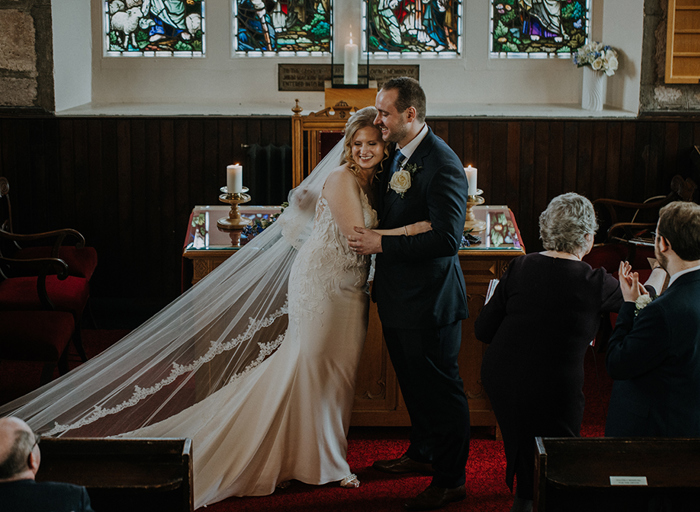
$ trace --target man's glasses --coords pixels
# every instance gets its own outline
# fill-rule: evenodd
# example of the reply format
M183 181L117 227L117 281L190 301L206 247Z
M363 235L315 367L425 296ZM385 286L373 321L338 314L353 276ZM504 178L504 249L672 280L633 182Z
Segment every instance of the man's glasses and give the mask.
M33 445L32 446L32 450L37 446L39 445L41 440L41 436L39 435L35 435L35 441Z

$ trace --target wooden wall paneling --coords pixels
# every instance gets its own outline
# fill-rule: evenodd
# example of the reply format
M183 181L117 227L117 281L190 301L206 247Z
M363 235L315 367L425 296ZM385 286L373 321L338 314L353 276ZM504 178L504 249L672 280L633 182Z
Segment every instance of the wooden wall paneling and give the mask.
M449 144L450 135L449 130L450 125L448 120L438 120L434 119L427 122L432 129L435 134Z
M276 138L276 119L266 118L260 121L260 127L261 131L260 144L264 146L271 144L279 145L279 142Z
M132 174L131 187L133 226L134 236L132 239L136 252L146 243L143 234L150 230L146 227L151 221L147 218L148 206L148 202L152 199L148 190L148 178L146 168L146 162L144 157L146 153L146 139L145 120L142 118L134 118L130 124L131 160L131 168Z
M642 201L648 197L645 186L647 169L649 161L650 151L650 121L643 121L636 124L636 133L634 151L635 158L631 185L633 201Z
M230 164L236 163L233 158L233 151L234 137L233 133L234 121L230 119L217 120L217 147L215 176L216 184L213 191L207 191L208 204L216 204L220 202L218 200L219 188L226 185L226 166ZM245 161L239 163L245 164Z
M116 120L117 146L116 163L117 186L115 190L117 194L117 203L118 207L116 217L119 235L119 248L122 254L121 263L125 266L120 270L124 272L131 272L131 276L140 282L145 283L146 272L140 264L135 250L141 249L134 240L137 235L133 214L132 165L131 130L131 119L125 118ZM147 250L153 250L149 246Z
M635 157L636 147L635 143L636 137L636 123L624 123L622 127L621 152L620 171L620 175L618 187L618 198L622 200L633 201L640 200L634 196L634 191L630 185L634 179Z
M462 125L463 141L463 161L467 166L470 165L479 169L479 155L478 132L479 122L470 120L461 121ZM483 181L485 186L480 185L484 177L480 176L478 171L477 176L477 186L486 192L486 188L490 188L490 181ZM484 176L489 178L491 176Z
M606 171L605 176L604 188L601 192L600 196L589 198L592 200L602 197L613 198L618 196L620 176L622 125L620 122L609 122L607 125L607 138L605 166Z
M491 204L508 204L518 217L520 209L520 150L521 146L520 135L520 123L500 122L493 123L491 157L494 161L494 192L498 193Z
M519 193L519 203L516 218L532 219L535 214L533 200L534 189L535 143L535 121L523 121L521 125L520 169L519 178L520 182ZM537 239L536 235L530 228L530 223L528 222L525 227L525 232L520 231L525 240L526 247L528 247L528 241Z
M593 133L593 122L581 121L579 124L577 147L577 162L575 191L589 198L591 194L591 177Z
M681 170L679 158L679 123L675 122L666 123L665 130L666 128L665 136L662 142L664 146L663 157L661 164L662 168L665 172L662 180L662 184L670 183L673 176L677 174L685 174L684 170Z
M248 146L259 142L259 139L252 139L248 132L248 125L246 120L242 118L233 119L230 161L227 163L238 163L242 165L246 165L247 159L247 148L242 147L243 144ZM226 183L226 171L225 167L222 169L223 187Z
M59 139L60 149L59 154L58 177L59 181L58 188L52 189L59 192L59 196L49 193L47 197L47 201L48 210L54 212L58 212L59 217L68 225L72 225L75 218L75 204L74 200L75 190L74 176L75 170L75 149L74 149L76 138L74 131L75 119L64 119L59 121ZM36 211L41 211L38 207Z
M482 121L474 123L478 126L476 137L477 137L476 144L478 157L474 166L478 168L477 177L477 186L483 190L483 196L487 204L495 204L496 199L497 179L491 155L492 142L491 137L492 130L490 124Z
M99 145L91 146L93 153L93 161L97 161L101 171L101 194L100 215L104 222L96 227L96 234L92 242L98 252L98 266L91 281L91 292L93 296L121 297L130 293L127 279L121 279L123 275L121 268L122 248L120 226L117 215L119 208L118 175L117 168L118 155L117 126L116 119L112 118L98 119L99 131L96 126L92 136L99 140Z
M91 185L89 163L89 153L87 127L87 118L76 118L74 121L74 137L75 141L74 146L74 174L73 179L75 190L74 206L75 216L71 222L65 224L66 227L71 227L77 229L82 232L86 230L90 217L88 213L90 205Z
M87 163L89 170L89 206L87 212L91 221L83 233L86 238L86 244L95 247L98 252L98 266L95 273L100 273L103 267L102 258L106 255L99 250L103 240L106 236L108 226L114 210L108 211L105 205L105 198L108 190L105 184L105 168L102 164L103 160L102 149L102 130L103 124L100 119L91 118L86 120L87 134L87 144L88 150Z
M275 139L278 145L289 145L291 148L291 118L276 118L275 121L276 132Z
M219 188L225 185L225 181L219 181L218 174L218 156L219 150L218 146L217 127L219 123L217 120L209 120L204 124L203 159L203 174L201 198L198 204L215 204L219 193Z
M540 213L545 209L551 197L559 192L550 195L548 188L548 177L550 172L549 163L550 159L549 150L551 146L550 134L551 130L549 121L543 120L535 122L534 162L533 183L533 215L538 217Z
M664 142L666 135L666 123L654 122L650 123L649 156L646 172L645 181L645 198L653 196L666 195L666 189L670 190L669 186L670 178L666 184L665 172L661 166L664 159L665 146Z
M596 121L592 123L593 125L593 139L591 155L591 178L588 198L605 197L605 188L608 170L606 166L607 146L608 142L607 121Z
M181 249L187 226L189 215L194 204L190 199L191 195L189 174L191 165L189 144L192 137L197 137L192 128L191 118L183 120L176 120L174 134L174 202L173 229L167 246L169 251L177 251ZM166 277L168 287L180 286L180 278L181 266L173 261L173 265L168 267Z
M203 118L190 118L188 121L188 141L189 151L187 167L188 191L187 198L190 209L184 208L188 216L193 204L202 204L204 201L204 183L205 179L204 158L204 124L205 122Z
M564 123L560 121L552 121L548 123L549 127L548 137L549 143L546 149L548 156L547 191L547 204L554 196L567 192L563 187L564 161Z
M162 255L156 248L165 247L164 240L162 216L163 206L163 163L161 151L162 142L162 123L160 119L148 118L145 123L145 128L147 135L147 142L144 155L147 197L146 216L146 227L141 231L142 243L147 250L144 265L149 271L151 282L163 283L166 279L162 262Z
M166 259L167 264L162 265L163 280L161 282L165 290L171 291L171 284L175 282L176 271L181 261L181 249L182 239L178 240L175 232L177 228L176 223L176 205L175 196L176 192L175 177L175 170L177 157L174 144L177 125L173 119L162 119L161 127L161 204L160 221L162 225L162 232L161 245L159 249L162 253L167 253L178 247L178 260Z
M467 167L467 159L464 152L464 123L460 120L450 120L448 123L448 127L449 139L446 141L450 147L456 153L460 160L463 167ZM478 185L478 174L477 176L477 187Z
M576 183L576 179L578 168L578 146L579 122L575 121L566 121L564 125L564 165L562 177L562 191L565 192L577 191Z

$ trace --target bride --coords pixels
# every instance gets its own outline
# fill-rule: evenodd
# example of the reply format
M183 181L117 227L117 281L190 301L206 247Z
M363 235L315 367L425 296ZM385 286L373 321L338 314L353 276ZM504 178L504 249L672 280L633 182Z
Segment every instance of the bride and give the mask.
M290 196L290 205L276 222L203 280L117 344L70 373L0 408L0 417L12 415L24 419L37 434L72 437L189 437L193 439L194 495L196 508L233 496L267 495L292 478L312 485L338 481L346 488L360 485L346 461L347 435L354 395L355 377L367 330L369 257L357 255L348 248L346 237L359 224L373 229L379 223L374 209L376 174L388 152L379 130L373 124L377 110L369 106L352 115L346 126L345 137ZM380 233L386 235L411 235L431 229L427 221Z

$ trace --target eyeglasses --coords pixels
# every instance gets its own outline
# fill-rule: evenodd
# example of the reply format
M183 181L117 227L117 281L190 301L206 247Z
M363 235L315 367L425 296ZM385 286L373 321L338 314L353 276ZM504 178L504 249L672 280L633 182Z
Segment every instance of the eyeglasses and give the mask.
M32 450L37 446L40 444L41 439L41 435L35 435L35 441L33 445L32 446Z

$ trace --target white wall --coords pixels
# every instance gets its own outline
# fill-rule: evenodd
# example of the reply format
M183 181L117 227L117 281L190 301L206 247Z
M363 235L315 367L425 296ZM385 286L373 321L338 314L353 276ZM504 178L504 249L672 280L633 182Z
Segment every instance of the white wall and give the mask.
M60 5L56 0L52 6L53 48L54 66L55 102L56 111L60 111L90 102L92 91L92 51L91 14L87 0L60 0Z
M92 0L92 104L84 109L75 109L67 114L93 112L135 114L264 114L289 115L297 97L306 112L323 109L323 92L278 92L277 63L330 63L330 57L271 57L253 58L231 54L231 8L229 0L206 0L206 58L103 58L101 0ZM580 110L581 72L569 59L489 59L489 0L464 0L463 54L456 58L371 59L371 63L420 64L421 83L428 93L428 115L584 116L592 114ZM592 35L618 48L622 54L620 71L608 80L608 109L597 116L614 115L636 115L638 110L643 8L643 0L593 0ZM346 41L350 23L355 35L360 23L360 0L336 0L336 41ZM85 5L90 0L53 0L55 32L75 31L70 37L80 37L68 15L58 13L65 9L73 10L77 4Z

